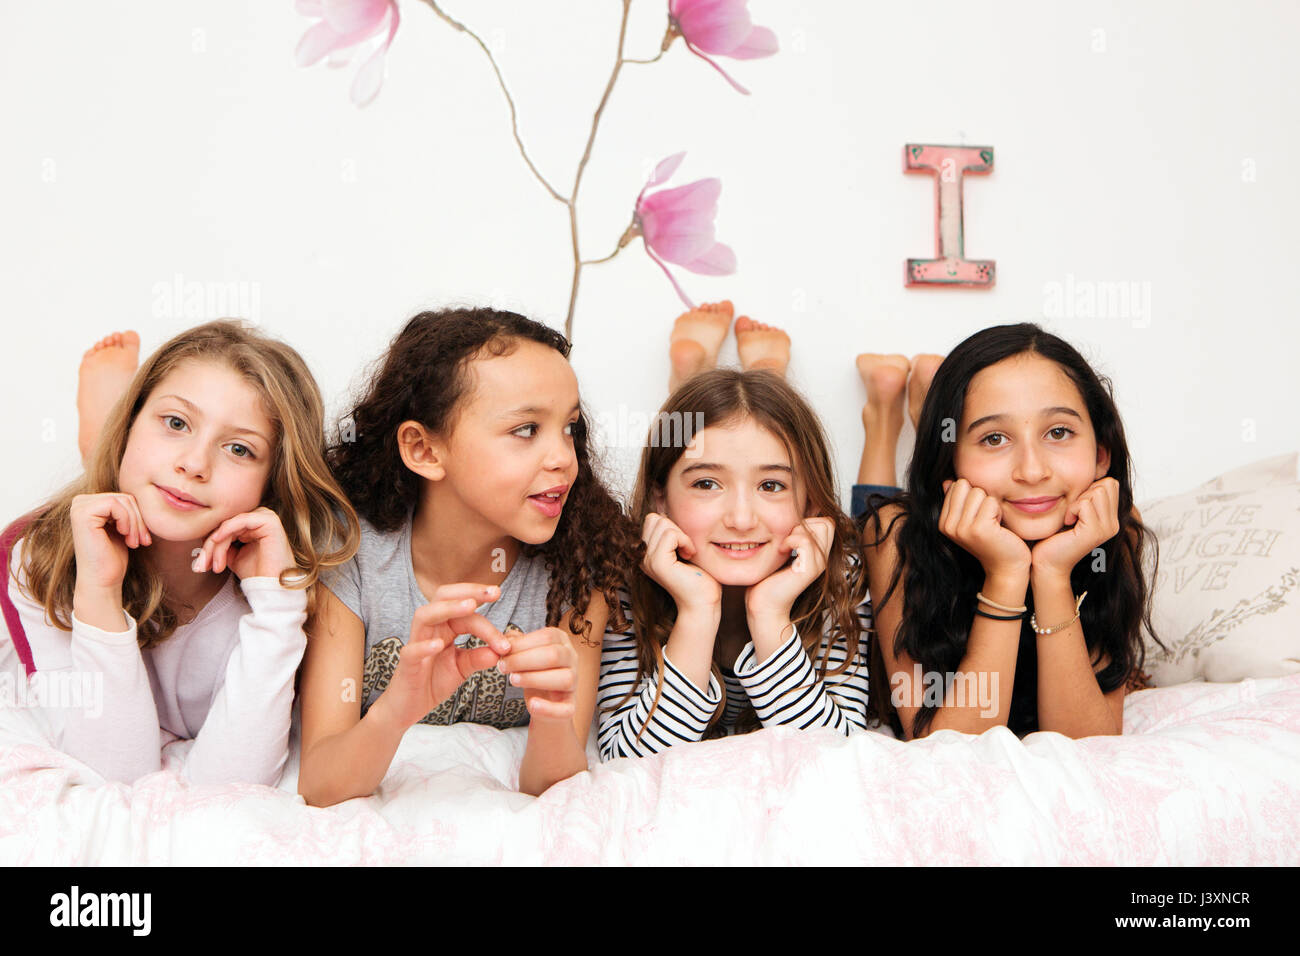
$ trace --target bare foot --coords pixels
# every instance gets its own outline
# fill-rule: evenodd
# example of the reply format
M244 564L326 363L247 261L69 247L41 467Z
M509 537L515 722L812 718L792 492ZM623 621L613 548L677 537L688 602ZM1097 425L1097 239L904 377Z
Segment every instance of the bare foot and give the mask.
M738 354L742 370L766 369L784 377L790 357L790 340L788 334L780 328L757 322L746 316L736 318L735 326Z
M857 367L867 393L867 401L863 408L864 444L858 479L859 484L896 486L895 464L898 442L903 423L904 399L910 364L905 356L898 354L885 355L866 353L857 356Z
M78 419L78 443L83 462L89 461L107 416L116 402L126 391L139 363L139 335L134 331L128 331L110 334L86 351L79 369L77 397Z
M670 360L672 369L669 382L670 392L695 375L716 367L718 353L730 327L734 309L731 302L725 300L719 303L703 303L697 308L684 313L676 319L670 337Z
M935 372L945 357L935 354L918 354L911 359L911 376L907 386L909 415L914 427L919 419L922 406Z

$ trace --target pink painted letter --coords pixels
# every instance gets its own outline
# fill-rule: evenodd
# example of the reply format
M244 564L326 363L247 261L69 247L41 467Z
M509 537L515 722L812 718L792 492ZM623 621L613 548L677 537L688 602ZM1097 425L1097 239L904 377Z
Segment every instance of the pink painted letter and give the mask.
M936 259L907 259L905 280L907 286L934 285L990 287L995 283L995 263L991 260L969 260L964 257L963 205L962 194L964 176L968 173L988 173L993 168L993 148L915 144L907 144L904 149L904 171L927 173L936 176Z

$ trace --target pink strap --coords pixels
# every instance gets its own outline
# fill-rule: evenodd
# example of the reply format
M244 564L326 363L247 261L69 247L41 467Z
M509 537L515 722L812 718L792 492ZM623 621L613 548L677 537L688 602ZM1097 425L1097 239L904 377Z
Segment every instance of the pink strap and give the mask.
M15 544L22 538L35 515L29 514L21 517L0 532L0 560L4 575L3 585L0 589L0 607L12 641L28 677L36 672L32 654L18 612L9 595L9 569L12 551Z

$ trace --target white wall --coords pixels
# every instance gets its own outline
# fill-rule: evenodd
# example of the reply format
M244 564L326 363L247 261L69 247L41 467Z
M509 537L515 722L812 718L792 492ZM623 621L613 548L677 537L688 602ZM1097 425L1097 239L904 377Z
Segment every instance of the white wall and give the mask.
M584 256L604 256L622 231L650 163L683 148L690 152L674 183L717 174L724 182L717 232L740 256L736 277L682 277L697 299L730 297L754 317L787 327L795 342L792 374L830 426L846 487L857 466L862 395L851 360L858 351L944 351L981 326L1036 319L1080 346L1115 383L1144 497L1177 491L1235 465L1299 447L1295 283L1300 186L1290 163L1300 154L1300 72L1291 48L1300 31L1300 6L1292 2L909 3L751 0L754 18L778 32L783 52L768 60L726 63L755 94L745 99L678 43L659 64L627 67L609 107L582 192ZM413 310L450 303L502 304L562 326L570 273L566 214L528 174L511 143L506 108L481 52L415 0L406 0L384 90L365 111L348 103L352 70L296 69L291 54L307 24L287 1L81 2L0 6L0 288L5 306L1 395L8 422L0 517L11 517L76 473L74 386L80 354L108 330L138 328L148 350L199 318L157 291L172 282L245 283L263 326L296 345L311 364L332 406ZM523 135L543 171L567 190L613 56L619 5L611 0L446 0L449 8L493 44L519 104ZM592 412L652 412L664 396L667 331L681 306L639 244L584 274L573 363ZM997 168L966 187L967 256L997 260L999 284L991 291L904 289L903 260L932 252L932 180L900 172L905 141L993 145ZM1140 315L1043 317L1052 285L1072 282L1134 282L1151 297ZM665 1L634 0L628 53L652 55L664 30ZM627 472L637 453L624 448L611 456Z

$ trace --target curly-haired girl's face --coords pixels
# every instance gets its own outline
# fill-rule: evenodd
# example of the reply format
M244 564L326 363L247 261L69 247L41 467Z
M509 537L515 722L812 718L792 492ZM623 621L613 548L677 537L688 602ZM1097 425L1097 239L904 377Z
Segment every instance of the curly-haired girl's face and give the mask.
M1107 475L1110 457L1106 448L1100 448L1082 395L1060 365L1035 353L1023 353L986 367L973 377L968 388L961 422L957 425L954 472L999 501L1002 524L1026 541L1039 541L1062 530L1068 507L1095 481Z
M474 360L470 370L471 385L456 412L444 462L445 487L461 499L468 513L489 526L489 533L503 532L524 543L541 544L553 537L579 469L571 427L580 419L578 383L569 362L555 349L524 339L509 354Z
M783 566L790 556L778 548L802 518L807 497L796 487L790 456L776 436L750 419L726 426L714 426L701 430L671 469L663 493L663 511L691 540L697 552L690 560L722 585L749 586L759 582Z

